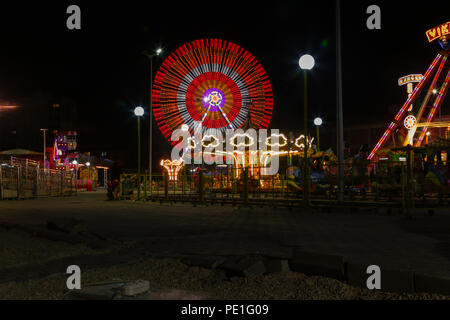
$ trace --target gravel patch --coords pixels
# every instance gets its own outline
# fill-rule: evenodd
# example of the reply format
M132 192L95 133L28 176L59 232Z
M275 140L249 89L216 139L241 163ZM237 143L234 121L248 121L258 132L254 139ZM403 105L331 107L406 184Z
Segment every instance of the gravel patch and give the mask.
M82 286L96 283L109 282L118 280L127 281L142 279L150 281L150 287L160 287L173 288L207 293L217 299L223 300L234 299L244 300L248 299L265 300L275 299L280 300L390 300L409 300L450 299L449 297L432 294L399 294L374 291L350 286L337 280L320 277L309 277L299 273L288 272L245 278L234 277L230 279L226 278L221 270L213 270L196 267L190 267L175 259L149 259L135 264L124 266L115 266L82 272ZM66 286L66 277L59 275L40 279L0 284L0 299L62 299L67 291Z

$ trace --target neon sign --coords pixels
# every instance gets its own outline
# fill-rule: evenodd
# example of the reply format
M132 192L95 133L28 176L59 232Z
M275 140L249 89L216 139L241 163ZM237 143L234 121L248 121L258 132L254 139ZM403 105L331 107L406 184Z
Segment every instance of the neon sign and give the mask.
M433 28L427 31L426 34L427 37L429 42L432 42L440 38L443 38L449 35L450 35L450 21L439 26Z
M399 78L398 83L399 86L402 86L409 83L417 83L423 80L423 75L421 74L412 74L410 75L409 75Z

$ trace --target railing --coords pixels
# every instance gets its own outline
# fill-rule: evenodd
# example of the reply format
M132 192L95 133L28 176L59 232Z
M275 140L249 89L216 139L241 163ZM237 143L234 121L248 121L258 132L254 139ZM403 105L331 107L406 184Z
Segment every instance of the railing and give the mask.
M11 163L2 163L0 166L0 200L7 199L23 199L39 197L58 196L68 196L76 194L75 174L71 172L39 168L36 162L26 159L11 158Z
M302 206L303 192L303 185L301 171L301 167L293 167L281 169L279 174L271 176L264 176L259 174L262 168L255 167L246 169L229 167L216 168L211 169L185 168L180 172L176 181L170 181L167 175L153 175L151 182L148 175L141 175L139 185L137 174L123 174L121 178L120 199L174 201L188 201L196 203L211 202L242 204L286 204L290 206ZM429 176L430 168L428 172L412 167L408 168L407 163L403 161L385 161L378 163L370 163L362 161L345 165L345 183L344 198L347 203L382 205L401 208L408 212L418 203L424 203L445 204L450 194L450 188L444 185L439 185ZM337 199L337 188L338 182L336 165L325 165L319 169L311 168L310 193L313 204L335 203Z

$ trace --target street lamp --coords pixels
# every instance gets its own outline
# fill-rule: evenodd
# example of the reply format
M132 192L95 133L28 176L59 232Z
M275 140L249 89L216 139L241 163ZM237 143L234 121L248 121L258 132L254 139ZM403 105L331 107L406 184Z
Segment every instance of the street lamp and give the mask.
M314 119L314 124L316 125L317 131L317 151L320 151L320 144L319 129L320 127L323 123L322 119L319 117L318 117Z
M303 169L304 179L303 178L304 183L303 194L304 206L305 208L309 207L309 183L310 177L309 177L308 154L308 123L307 100L307 74L308 70L312 70L314 68L315 62L314 58L311 55L308 54L300 56L299 63L300 68L304 71L304 132L305 139L304 148L304 165Z
M426 143L428 146L429 137L431 133L428 131L426 134Z
M149 58L150 64L150 90L149 111L149 133L150 131L149 140L149 173L150 187L152 184L152 119L153 115L152 98L153 76L153 58L155 55L158 56L163 52L162 48L158 48L154 54L151 54L146 51L142 53L147 56Z
M43 161L44 171L45 173L46 165L46 131L47 133L48 129L41 129L39 130L43 132Z
M141 118L144 114L144 109L141 107L139 106L134 109L134 113L137 118L138 124L138 177L137 181L138 187L138 200L140 200L140 191L141 171L141 152L140 131L140 120Z
M77 160L73 160L72 163L75 167L75 188L77 192L78 186L78 164Z
M88 178L87 182L86 191L89 191L90 174L90 167L91 163L89 161L85 163L85 164L88 169Z

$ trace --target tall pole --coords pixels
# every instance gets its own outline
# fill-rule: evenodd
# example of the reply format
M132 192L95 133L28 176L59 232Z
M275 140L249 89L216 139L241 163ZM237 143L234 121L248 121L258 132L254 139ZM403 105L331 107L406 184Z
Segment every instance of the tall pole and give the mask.
M48 129L40 129L43 133L43 161L44 171L46 168L46 133Z
M305 135L304 142L304 166L303 170L304 174L303 197L304 203L304 207L307 208L309 207L309 177L308 154L308 123L307 100L307 70L304 70L304 132L304 137Z
M319 153L320 149L320 143L319 128L320 126L317 125L316 128L317 126L317 150Z
M140 200L140 193L141 175L141 149L140 128L140 116L137 117L138 125L138 175L137 179L138 193L138 200Z
M342 58L341 19L340 0L337 0L336 5L336 32L337 44L336 48L337 70L336 82L337 88L337 125L338 133L337 137L338 155L338 201L343 203L344 199L344 146L343 127L342 84Z
M149 137L149 175L150 191L151 193L152 177L152 144L153 128L152 130L153 124L153 113L152 98L153 76L153 60L154 54L150 54L146 51L142 53L147 56L149 58L150 62L150 87L149 108L149 128L150 132ZM155 54L158 55L163 51L160 47L159 49L157 49Z
M150 90L149 111L149 126L150 130L149 137L149 177L150 189L151 191L152 179L152 128L152 123L153 113L152 98L153 68L153 55L149 55L150 63Z

